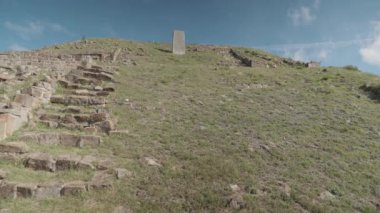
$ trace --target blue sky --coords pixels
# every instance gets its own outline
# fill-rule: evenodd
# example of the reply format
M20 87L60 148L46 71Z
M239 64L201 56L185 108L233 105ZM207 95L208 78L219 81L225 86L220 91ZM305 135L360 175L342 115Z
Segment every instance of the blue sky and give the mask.
M240 46L257 47L281 55L304 61L313 60L322 61L323 65L343 66L350 64L358 66L365 71L380 74L380 0L226 0L58 0L0 0L0 50L18 50L38 48L52 44L75 40L85 37L111 37L135 40L170 42L172 31L178 29L186 31L187 42L191 43L212 44L224 44Z

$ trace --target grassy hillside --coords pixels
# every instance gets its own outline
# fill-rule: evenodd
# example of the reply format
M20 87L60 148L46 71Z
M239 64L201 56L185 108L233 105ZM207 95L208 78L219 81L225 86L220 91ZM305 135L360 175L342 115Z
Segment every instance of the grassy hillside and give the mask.
M380 85L380 77L349 69L328 67L308 69L300 66L279 66L275 68L241 66L220 47L189 46L187 55L177 57L171 54L169 45L154 43L144 43L109 40L95 40L86 47L77 49L68 44L50 50L59 52L109 50L119 47L128 48L135 64L120 65L116 93L112 95L112 115L117 121L118 128L129 130L127 135L109 137L97 152L114 157L118 164L133 173L126 179L117 181L112 191L85 194L80 197L43 200L39 201L24 199L0 201L1 208L9 208L16 212L112 212L114 207L122 205L134 212L276 212L380 212L380 102L359 88L366 83ZM154 159L162 166L147 165L146 157ZM275 62L282 60L277 56Z

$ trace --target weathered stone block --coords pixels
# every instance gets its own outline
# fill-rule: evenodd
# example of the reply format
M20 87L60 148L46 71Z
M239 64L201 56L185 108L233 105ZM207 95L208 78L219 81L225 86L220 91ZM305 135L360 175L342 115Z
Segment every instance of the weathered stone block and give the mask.
M126 169L120 168L115 168L114 171L117 179L121 179L125 177L129 177L132 176L132 173Z
M25 163L25 165L27 168L31 168L37 170L42 170L49 171L53 172L56 171L56 162L50 154L44 153L34 153L30 154Z
M112 53L112 58L111 56L112 59L112 63L116 62L121 52L121 49L119 48L117 49Z
M0 118L0 140L2 140L6 138L7 136L7 122L4 118Z
M33 108L37 106L38 102L38 100L32 96L25 94L17 94L14 100L15 103L19 103L21 106L29 108Z
M32 87L24 89L21 90L21 93L24 94L29 95L34 97L43 99L45 94L49 92L44 88L36 87L37 86L32 86Z
M60 184L41 184L43 185L38 185L36 190L35 193L35 198L38 199L42 199L51 198L60 197L60 193L62 188L62 185Z
M15 199L17 197L16 190L16 185L15 183L1 182L0 185L0 198L3 199Z
M25 133L21 138L22 140L27 141L34 141L40 144L53 145L58 145L60 142L60 135L56 133Z
M84 156L78 163L76 168L79 169L83 169L81 170L88 169L93 169L91 170L95 169L95 165L94 167L93 163L96 162L96 158L92 156Z
M2 180L6 178L7 174L7 172L3 170L0 169L0 180Z
M73 181L75 182L66 183L63 187L61 191L61 195L63 196L70 195L79 195L87 191L87 184L85 182L81 181Z
M100 122L98 122L94 124L101 132L109 133L110 131L115 129L115 127L112 121L108 120Z
M17 193L17 197L20 198L29 198L33 197L37 188L37 186L36 185L28 184L18 184L16 189Z
M186 52L185 36L185 32L183 31L174 31L173 33L172 50L173 53L179 55L184 55Z
M20 154L27 153L29 151L29 147L25 143L21 142L9 142L7 143L0 143L0 152L3 153L13 153Z
M97 146L101 144L101 137L97 136L85 135L87 136L81 136L80 141L80 145L83 146Z
M61 155L56 158L56 169L59 170L72 170L77 168L78 163L81 159L81 157L76 155L73 155L67 154L65 155Z
M60 135L60 143L61 145L70 146L77 146L77 147L81 146L80 141L80 136L70 134L66 134L64 133Z
M89 183L89 189L98 190L104 189L108 189L112 188L112 179L113 179L112 175L108 174L107 171L98 171L96 172L95 172L94 176L90 182Z

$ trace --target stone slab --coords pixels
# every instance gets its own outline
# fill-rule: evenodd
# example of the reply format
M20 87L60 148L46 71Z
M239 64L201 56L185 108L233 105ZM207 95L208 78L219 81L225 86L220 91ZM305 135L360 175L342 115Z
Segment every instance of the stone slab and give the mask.
M183 31L181 31L175 30L173 33L172 50L173 54L180 55L184 55L186 52L185 36L185 32Z

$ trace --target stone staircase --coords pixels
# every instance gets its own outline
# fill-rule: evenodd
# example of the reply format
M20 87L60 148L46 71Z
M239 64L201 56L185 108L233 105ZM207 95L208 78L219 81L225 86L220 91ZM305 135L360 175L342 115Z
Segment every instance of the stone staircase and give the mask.
M124 177L126 169L115 168L114 163L111 159L97 156L72 153L63 153L65 148L85 150L96 149L102 142L102 137L107 137L115 128L107 109L107 96L115 90L113 86L115 82L113 72L105 70L97 65L89 68L79 66L61 76L37 82L32 87L21 90L7 108L1 109L0 120L1 140L10 136L27 123L40 127L22 133L15 138L3 140L0 144L0 161L7 162L15 166L21 171L31 171L41 173L56 173L63 174L67 172L78 171L88 172L92 173L92 178L67 181L49 181L40 183L30 182L19 182L8 179L9 172L0 168L0 198L8 199L23 198L43 199L53 197L76 195L89 191L111 189L114 179ZM59 150L58 154L54 152L49 149Z

